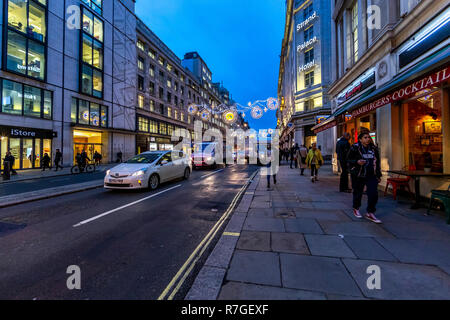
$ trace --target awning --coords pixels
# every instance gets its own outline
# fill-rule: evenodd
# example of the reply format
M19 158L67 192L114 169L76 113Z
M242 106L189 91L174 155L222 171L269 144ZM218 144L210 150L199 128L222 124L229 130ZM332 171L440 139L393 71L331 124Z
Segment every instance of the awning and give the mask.
M395 77L378 89L360 98L345 105L335 112L332 116L336 119L344 113L351 112L353 117L361 116L387 104L397 101L406 99L411 96L420 91L437 85L450 79L450 45L448 45L437 52L426 58L410 69ZM327 120L323 123L313 128L316 133L323 131L322 126L327 124ZM421 76L418 81L414 81L420 75L426 74L426 76Z

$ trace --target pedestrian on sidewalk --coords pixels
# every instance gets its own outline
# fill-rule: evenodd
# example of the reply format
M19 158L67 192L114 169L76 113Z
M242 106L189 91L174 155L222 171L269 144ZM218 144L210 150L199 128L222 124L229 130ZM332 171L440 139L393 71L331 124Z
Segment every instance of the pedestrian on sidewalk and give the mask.
M63 156L61 152L60 153L60 149L57 149L55 154L55 158L54 163L56 168L55 171L58 171L58 168L62 168L60 169L63 170L63 166L59 164L63 161L62 160Z
M297 164L296 155L297 151L299 148L298 144L297 144L291 148L290 153L290 169L293 169L293 163L295 163L295 168L299 167L298 166Z
M94 158L95 163L97 166L101 164L102 156L101 154L96 151L95 152L93 156L93 160Z
M378 224L383 222L375 216L377 201L378 203L378 185L382 178L379 149L376 147L367 131L363 131L358 137L359 142L351 147L347 159L352 179L353 193L353 213L356 218L361 219L362 217L360 210L364 187L367 187L368 204L366 218L367 219Z
M48 154L49 153L45 153L43 158L42 161L43 170L41 171L45 171L46 167L47 168L50 170L51 170L50 165L51 160Z
M308 150L305 145L301 145L297 151L297 160L298 166L300 169L301 175L304 176L304 172L307 167L306 162L307 157L308 153Z
M320 168L323 164L323 158L321 152L317 147L317 143L313 143L311 149L308 154L306 161L307 165L311 170L311 180L313 183L317 181L318 181L318 173Z
M123 154L120 150L117 154L117 163L122 163L123 161Z
M349 189L349 185L348 181L349 179L349 175L347 161L347 156L349 151L351 147L349 140L350 140L350 134L345 132L343 136L339 139L336 145L336 151L341 169L340 184L340 192L344 192L351 193L352 189Z
M271 175L273 178L274 183L276 186L277 182L276 178L277 178L276 174L278 170L277 165L273 163L272 154L271 145L268 145L267 150L268 164L266 165L267 175L267 189L270 189L270 185Z
M7 152L4 159L3 160L4 167L3 174L3 180L10 180L11 172L11 164L14 158L11 154L10 152Z

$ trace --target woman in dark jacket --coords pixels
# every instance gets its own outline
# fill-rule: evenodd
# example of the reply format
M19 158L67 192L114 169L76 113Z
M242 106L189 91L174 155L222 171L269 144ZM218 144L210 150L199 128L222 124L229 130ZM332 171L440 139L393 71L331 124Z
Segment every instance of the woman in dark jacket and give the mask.
M356 218L362 218L360 211L361 203L365 185L367 187L368 203L366 218L367 219L378 224L383 223L375 216L377 201L378 203L378 185L382 178L380 155L378 149L373 142L368 132L363 132L358 136L359 142L352 146L348 154L347 159L352 179L353 193L353 212Z
M46 153L45 153L43 158L42 161L43 170L41 171L45 171L46 168L50 169L50 164L51 160L48 154Z

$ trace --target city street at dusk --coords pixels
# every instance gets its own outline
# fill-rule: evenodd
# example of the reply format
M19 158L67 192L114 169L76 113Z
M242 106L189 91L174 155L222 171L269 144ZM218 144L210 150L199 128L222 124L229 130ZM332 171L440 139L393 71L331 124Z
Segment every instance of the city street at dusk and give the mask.
M114 301L137 300L164 319L239 319L244 318L279 319L286 314L296 315L312 301L348 300L354 306L366 301L449 301L450 289L450 4L443 0L185 0L0 0L0 300L29 301L67 300ZM348 309L341 301L332 305Z

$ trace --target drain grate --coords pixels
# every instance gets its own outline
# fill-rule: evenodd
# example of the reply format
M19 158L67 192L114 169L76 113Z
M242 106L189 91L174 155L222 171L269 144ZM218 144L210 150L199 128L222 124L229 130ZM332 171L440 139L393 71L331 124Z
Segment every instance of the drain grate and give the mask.
M294 212L278 212L280 213L276 213L275 216L277 218L285 219L296 218L296 216Z

